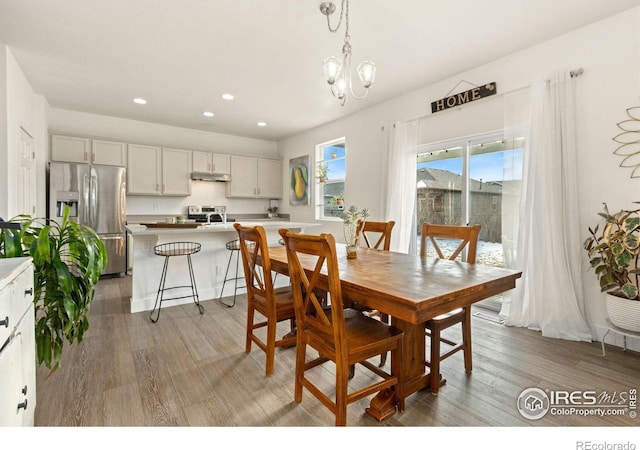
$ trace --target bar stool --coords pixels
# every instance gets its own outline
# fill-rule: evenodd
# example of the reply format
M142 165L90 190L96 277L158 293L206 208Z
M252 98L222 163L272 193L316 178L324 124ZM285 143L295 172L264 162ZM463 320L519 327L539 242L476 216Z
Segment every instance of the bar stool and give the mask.
M235 307L237 290L246 288L245 285L238 286L238 279L245 279L244 274L241 276L238 275L239 267L239 261L241 257L240 252L240 243L239 239L234 240L226 243L226 249L230 251L229 258L219 299L222 304L227 307ZM234 289L233 302L232 304L228 304L222 301L225 286L227 281L234 281ZM231 278L228 278L229 271L234 253L236 256L236 268L235 277ZM247 246L250 248L256 247L254 242L247 242Z
M201 244L194 242L172 242L158 245L154 247L154 253L165 258L160 282L153 310L149 313L149 318L155 324L159 318L161 307L163 301L192 297L202 316L204 309L200 304L191 259L191 255L197 253L201 250ZM188 264L190 280L190 284L188 285L165 287L169 258L174 256L186 256ZM190 288L192 294L164 299L164 291L180 288ZM158 310L155 319L153 319L153 313L157 306Z

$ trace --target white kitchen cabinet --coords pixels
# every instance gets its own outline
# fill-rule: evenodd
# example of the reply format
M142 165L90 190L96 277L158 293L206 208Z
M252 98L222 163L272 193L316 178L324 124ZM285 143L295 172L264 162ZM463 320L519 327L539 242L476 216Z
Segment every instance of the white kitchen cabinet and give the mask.
M161 195L162 169L162 152L160 147L134 144L129 144L127 155L127 193L131 195Z
M278 199L282 197L282 183L281 168L282 162L277 160L258 158L257 163L257 196L261 198Z
M125 167L127 162L126 155L127 144L123 142L95 139L86 137L59 135L52 135L51 140L51 160L64 162L87 163L118 166Z
M127 164L127 144L123 142L110 141L93 139L91 143L92 147L92 157L91 162L95 164L116 166L125 167Z
M277 199L282 197L281 164L281 160L231 155L231 182L226 183L226 197L259 198Z
M3 330L0 339L0 426L33 426L36 403L36 364L35 323L33 297L33 267L31 258L11 258L0 260L0 326Z
M211 173L226 174L230 174L230 155L219 154L203 151L193 151L193 162L192 171L195 172L213 174Z
M58 135L51 135L51 157L52 161L72 162L81 163L90 163L91 151L91 139L82 137Z
M190 174L192 169L191 150L164 148L135 144L129 144L127 154L127 194L132 195L145 195L188 196L191 192L191 185Z
M162 195L173 196L187 196L191 195L191 180L190 176L192 169L192 151L188 150L168 148L162 148Z

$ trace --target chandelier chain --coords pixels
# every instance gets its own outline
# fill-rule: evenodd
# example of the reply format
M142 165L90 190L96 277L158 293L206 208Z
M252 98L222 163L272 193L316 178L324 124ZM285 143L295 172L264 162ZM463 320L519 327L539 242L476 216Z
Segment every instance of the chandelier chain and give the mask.
M340 17L337 25L334 30L331 28L330 21L330 14L326 14L328 28L330 32L335 33L338 31L341 25L343 17L345 0L342 0L341 6ZM348 31L348 5L347 8L347 19L346 17L347 25L347 33Z
M357 68L357 73L364 85L365 90L363 95L359 96L354 92L351 71L351 64L352 48L350 43L349 24L350 15L349 6L349 0L342 0L339 20L335 28L331 28L331 22L329 17L336 9L334 4L330 2L323 2L320 6L320 10L327 18L327 25L330 32L335 33L339 30L343 20L346 22L345 27L344 42L342 48L342 60L333 56L325 59L323 69L332 94L337 98L342 106L344 106L347 94L350 93L352 97L359 100L367 96L369 89L374 82L376 69L375 64L371 61L364 61L359 64Z

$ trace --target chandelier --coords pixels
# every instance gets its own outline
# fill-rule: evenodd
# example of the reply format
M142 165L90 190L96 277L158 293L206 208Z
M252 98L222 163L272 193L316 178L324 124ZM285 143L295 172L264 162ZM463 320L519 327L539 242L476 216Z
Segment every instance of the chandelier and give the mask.
M351 48L349 30L349 0L342 0L341 6L340 17L337 26L332 29L329 16L335 12L336 8L335 4L331 2L323 2L320 6L320 10L327 18L327 24L330 32L336 33L342 24L343 14L345 18L345 30L344 43L342 49L342 60L332 56L324 60L323 69L327 82L330 86L332 94L340 101L341 106L345 105L347 91L356 99L363 99L368 93L370 88L374 82L376 70L375 62L369 61L364 61L359 64L357 68L358 75L365 89L363 94L359 96L354 93L351 77Z

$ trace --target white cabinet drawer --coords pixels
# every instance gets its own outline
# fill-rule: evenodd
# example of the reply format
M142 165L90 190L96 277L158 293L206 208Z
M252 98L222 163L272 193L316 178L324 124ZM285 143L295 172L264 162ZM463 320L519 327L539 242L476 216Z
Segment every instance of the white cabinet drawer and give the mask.
M0 348L5 344L14 328L17 324L17 319L14 315L13 303L13 293L14 283L9 283L0 293Z
M4 344L29 308L33 301L33 265L29 264L24 270L16 276L9 279L0 292L0 347Z

